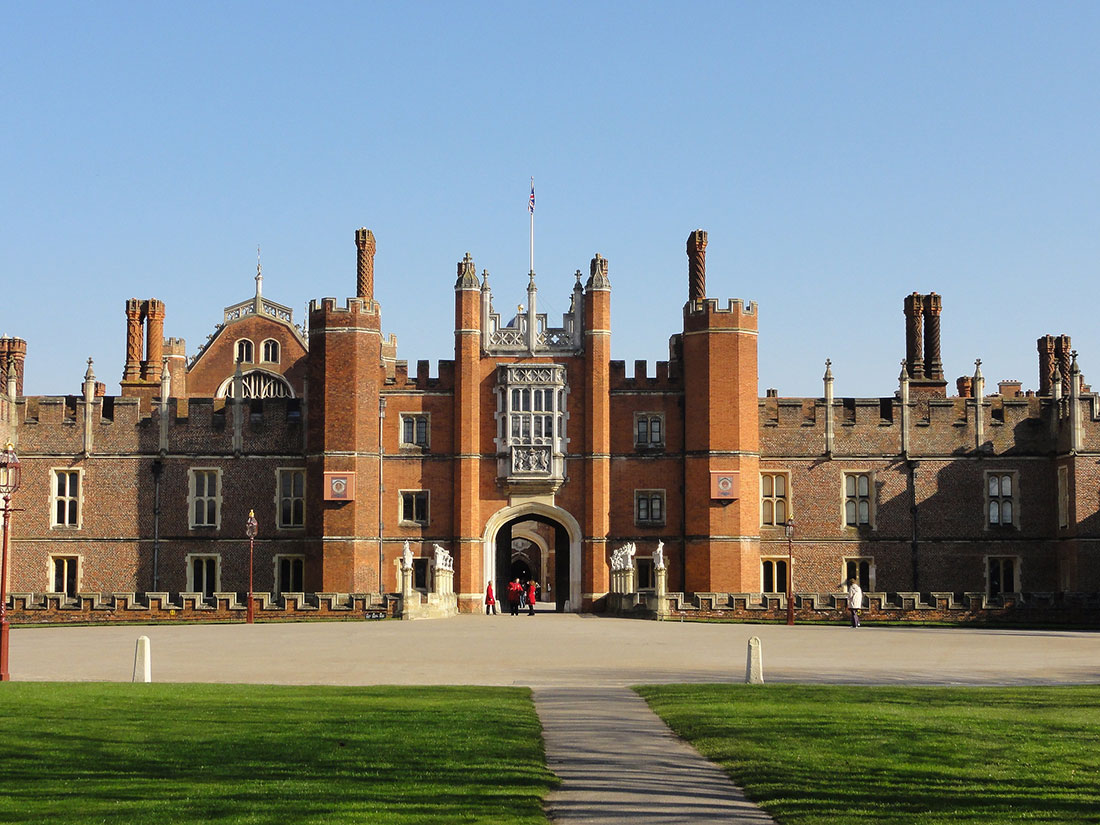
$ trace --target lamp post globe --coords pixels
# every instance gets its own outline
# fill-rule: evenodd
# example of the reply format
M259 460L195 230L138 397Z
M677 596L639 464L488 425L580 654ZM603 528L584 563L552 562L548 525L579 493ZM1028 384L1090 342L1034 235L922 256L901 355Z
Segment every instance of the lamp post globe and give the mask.
M247 623L251 624L254 623L253 579L254 557L254 541L258 531L258 523L254 514L254 510L250 510L249 516L246 523L246 535L249 540L249 580L247 604Z
M2 534L0 538L0 681L8 681L10 677L8 664L9 658L9 626L7 614L7 580L10 520L12 511L11 504L11 496L18 490L21 480L21 471L20 462L12 443L10 441L0 454L0 495L3 505L2 511L3 515Z

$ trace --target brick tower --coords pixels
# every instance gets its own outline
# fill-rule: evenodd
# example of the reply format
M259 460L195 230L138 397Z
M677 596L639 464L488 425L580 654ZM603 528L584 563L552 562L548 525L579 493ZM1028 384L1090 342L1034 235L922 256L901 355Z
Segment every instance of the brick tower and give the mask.
M597 253L592 260L584 297L584 398L585 454L584 473L586 500L582 524L584 532L582 555L582 609L591 609L593 601L609 591L609 559L608 536L610 531L609 504L611 497L610 452L610 354L611 348L610 285L607 260Z
M321 515L306 526L311 536L319 539L320 559L306 566L314 578L305 587L322 592L378 592L381 563L379 529L380 490L379 393L382 375L380 306L373 299L373 258L376 242L370 229L358 229L355 236L358 253L357 295L340 308L332 297L311 302L309 328L309 377L308 452L307 466L309 511Z
M452 500L455 543L455 589L461 598L479 603L489 574L482 570L481 537L483 526L481 515L481 460L482 446L480 438L483 367L481 360L482 285L478 281L473 260L468 252L459 263L455 288L455 354L453 495Z
M750 592L759 588L759 528L758 499L759 451L757 379L757 313L755 304L732 299L724 309L705 293L707 233L698 229L688 237L689 299L684 309L683 355L685 452L684 473L686 559L685 584L686 591Z

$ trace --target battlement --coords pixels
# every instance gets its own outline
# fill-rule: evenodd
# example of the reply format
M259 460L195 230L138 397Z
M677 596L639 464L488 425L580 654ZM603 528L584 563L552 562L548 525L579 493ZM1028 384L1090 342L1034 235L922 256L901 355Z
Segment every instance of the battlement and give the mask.
M684 306L684 331L690 333L704 330L710 328L756 330L758 325L758 308L755 302L732 298L727 300L726 305L722 306L717 298L701 298L689 301Z
M1100 599L1095 593L1072 592L1060 593L1007 593L992 597L980 592L934 592L930 593L908 592L874 593L866 593L862 621L868 624L879 622L943 622L978 625L1045 623L1067 626L1093 626ZM671 618L706 619L730 619L753 622L785 620L788 600L784 594L697 592L689 596L682 593L668 593L663 596L665 604L659 604L655 593L643 593L613 594L608 606L616 613L653 618L659 614ZM794 593L794 616L798 622L846 623L848 599L845 593Z
M719 306L719 300L715 298L704 298L687 302L685 306L685 313L689 315L727 313L751 315L757 315L757 306L755 302L734 298L727 299L727 305L724 309Z
M658 390L679 391L683 388L675 371L670 371L669 361L656 361L654 375L649 375L647 360L634 360L634 376L627 378L626 373L626 362L621 360L609 361L610 390L615 391L640 390L660 391Z
M243 621L248 608L235 593L215 593L209 600L199 593L182 592L174 594L163 592L137 594L132 593L80 593L75 599L67 599L62 593L13 593L10 617L13 624L53 623L79 623L221 621ZM364 620L394 618L399 598L393 594L337 593L285 593L278 596L267 592L254 594L254 610L259 620L316 619Z
M309 314L312 320L314 313L327 313L359 315L359 314L378 317L380 313L380 306L375 302L359 298L347 298L343 307L337 305L337 299L330 297L326 297L319 300L311 299L309 307ZM313 328L317 325L311 320L310 327Z
M84 452L84 402L80 396L28 397L17 404L15 427L21 451L68 454ZM154 453L160 449L161 413L159 401L146 408L138 398L126 396L104 396L93 399L91 415L92 454L125 452ZM226 399L198 398L185 399L169 398L167 405L165 426L169 452L180 451L232 452L234 404ZM244 452L300 452L302 440L302 400L291 398L248 399L241 407Z
M395 363L394 375L386 378L386 386L401 389L408 389L442 391L454 391L454 360L441 360L437 362L437 369L435 377L430 374L430 360L417 360L416 375L412 376L408 375L408 361L399 359Z
M1051 426L1058 411L1049 398L989 396L983 399L980 409L982 424L983 454L1048 454L1061 444L1060 428ZM901 452L902 404L898 397L874 398L834 398L832 403L833 451L837 455L894 454ZM768 396L758 400L762 453L774 455L812 455L825 453L827 409L824 398L782 398ZM975 399L922 397L911 399L907 410L911 452L932 454L964 454L976 450L977 437ZM1096 413L1100 407L1097 396L1083 397L1082 419L1089 430L1100 430ZM1068 427L1067 415L1058 419Z

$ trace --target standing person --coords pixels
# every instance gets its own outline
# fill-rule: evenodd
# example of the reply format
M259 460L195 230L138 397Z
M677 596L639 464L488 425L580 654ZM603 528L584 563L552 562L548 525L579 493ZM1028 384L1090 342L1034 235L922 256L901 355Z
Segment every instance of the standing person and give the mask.
M851 627L856 628L860 627L859 611L862 607L863 593L861 588L855 578L849 578L847 582L848 603L848 607L851 617Z
M517 576L508 586L508 598L511 615L515 616L519 614L519 610L520 598L523 592L523 588Z
M485 607L486 615L494 615L497 613L496 604L496 600L492 582L491 580L487 582L485 598Z
M530 579L528 583L526 595L529 611L528 615L534 615L534 608L537 592L537 585L534 579Z

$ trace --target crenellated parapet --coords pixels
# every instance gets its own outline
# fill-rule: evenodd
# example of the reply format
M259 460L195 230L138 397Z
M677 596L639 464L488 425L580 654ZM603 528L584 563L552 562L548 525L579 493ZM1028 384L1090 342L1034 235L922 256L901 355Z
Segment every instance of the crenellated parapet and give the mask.
M161 451L162 408L167 439L166 451L172 453L233 454L233 417L239 412L243 437L242 454L295 453L302 451L302 411L300 399L283 398L251 399L238 406L223 399L197 398L187 399L171 398L163 408L159 404L147 409L136 397L97 396L92 400L88 424L94 433L90 455L155 454ZM81 396L28 397L19 406L16 430L21 453L31 456L37 453L60 455L85 453L87 443L82 425L87 404Z
M758 311L756 302L732 298L727 300L726 306L721 306L719 300L714 298L704 298L690 301L684 306L684 327L685 333L709 328L738 329L746 331L756 331L758 324Z
M310 326L311 333L317 321L329 316L338 320L336 325L347 326L346 322L351 319L343 316L377 318L381 312L377 303L358 298L347 298L343 306L340 306L336 298L330 297L319 299L312 299L309 304ZM317 317L317 313L321 313L321 317Z
M407 360L396 360L394 368L394 373L392 377L387 376L385 384L387 390L415 390L441 392L453 392L455 385L455 362L451 360L438 360L435 375L431 371L431 362L427 360L417 360L415 375L410 375Z
M644 360L635 360L633 377L626 377L626 362L619 360L609 362L610 391L656 391L677 392L682 391L682 383L677 375L670 370L670 363L666 361L656 361L654 373L650 376L648 362Z
M981 416L982 455L1048 455L1064 447L1060 427L1051 428L1052 417L1057 416L1056 404L1045 398L988 396L978 405L973 398L916 398L909 403L909 455L968 455L976 453L977 422ZM902 454L902 428L906 426L899 397L876 398L834 398L832 405L834 428L832 457ZM826 404L823 398L789 398L767 397L759 399L759 419L762 455L791 456L820 456L826 453ZM1096 395L1084 397L1085 416L1100 437L1100 420L1090 413L1098 408Z

